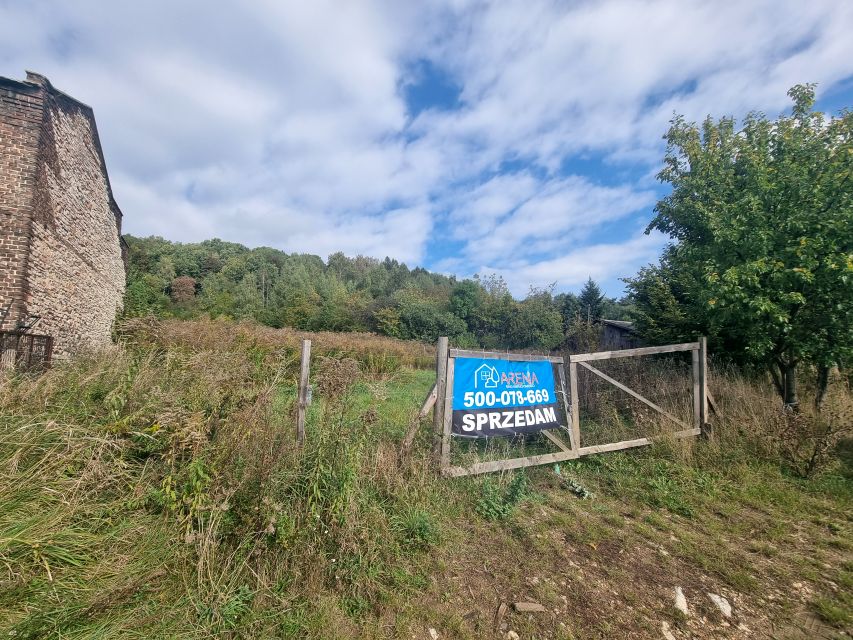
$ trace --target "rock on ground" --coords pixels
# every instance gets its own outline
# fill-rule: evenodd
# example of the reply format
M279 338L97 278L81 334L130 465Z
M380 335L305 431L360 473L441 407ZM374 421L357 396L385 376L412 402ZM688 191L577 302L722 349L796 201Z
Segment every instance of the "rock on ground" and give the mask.
M686 598L681 587L676 585L675 590L675 608L682 612L683 614L688 615L688 608Z
M720 610L724 617L729 618L732 614L732 609L730 604L726 598L720 595L712 593L708 593L709 597Z

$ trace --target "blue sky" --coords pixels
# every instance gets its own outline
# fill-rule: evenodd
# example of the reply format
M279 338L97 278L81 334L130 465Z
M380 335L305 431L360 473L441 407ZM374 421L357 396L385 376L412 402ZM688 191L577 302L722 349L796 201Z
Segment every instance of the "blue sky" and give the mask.
M623 278L657 257L667 239L642 233L664 188L654 180L664 151L661 138L674 111L696 121L708 114L741 116L753 109L777 115L788 107L787 88L799 82L818 82L819 107L833 111L853 104L853 2L821 1L600 0L584 2L438 0L430 3L283 1L104 3L96 0L0 2L0 75L22 79L26 68L45 74L59 88L94 107L116 197L123 210L126 232L192 242L213 237L293 252L385 256L462 277L495 272L504 276L517 296L531 285L574 291L591 275L612 295L621 294Z

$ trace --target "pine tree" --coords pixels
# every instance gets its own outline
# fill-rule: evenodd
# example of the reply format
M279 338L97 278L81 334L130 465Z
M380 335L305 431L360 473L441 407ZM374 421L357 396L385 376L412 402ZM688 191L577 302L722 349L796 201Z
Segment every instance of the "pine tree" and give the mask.
M590 277L579 294L578 299L579 312L581 319L591 323L598 323L601 319L603 311L605 296L596 282Z

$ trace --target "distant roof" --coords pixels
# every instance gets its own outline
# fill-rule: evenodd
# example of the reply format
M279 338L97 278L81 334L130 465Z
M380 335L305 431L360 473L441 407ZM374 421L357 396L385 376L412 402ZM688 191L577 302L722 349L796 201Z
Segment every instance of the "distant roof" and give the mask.
M627 332L636 333L636 330L633 323L634 322L618 320L602 319L602 322L606 324Z

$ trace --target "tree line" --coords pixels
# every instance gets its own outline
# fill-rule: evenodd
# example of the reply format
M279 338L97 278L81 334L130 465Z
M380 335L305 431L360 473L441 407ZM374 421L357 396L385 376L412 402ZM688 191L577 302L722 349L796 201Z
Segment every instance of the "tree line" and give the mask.
M411 267L390 258L349 257L337 252L325 261L316 255L286 253L269 247L253 248L216 239L195 243L174 243L159 237L140 238L128 235L128 283L124 312L128 317L149 314L189 318L202 314L240 319L250 318L271 327L290 327L314 331L368 331L399 338L432 341L445 334L459 347L551 350L569 345L603 317L627 320L630 310L627 302L607 297L591 278L579 293L553 293L553 288L531 289L525 299L515 300L502 277L491 275L464 280Z
M628 294L619 301L606 297L591 278L577 295L532 288L523 300L514 299L501 277L489 276L460 280L395 261L333 254L325 262L319 257L212 240L194 244L127 236L130 257L125 313L188 316L202 314L254 319L270 326L333 331L369 331L400 338L430 341L447 334L459 346L505 349L595 349L601 317L631 321L648 344L688 341L705 334L716 357L768 372L786 406L798 406L797 374L805 367L817 375L816 403L819 407L833 366L849 373L853 359L853 115L848 109L831 118L814 110L815 85L798 85L788 92L793 102L791 113L772 120L762 113L750 113L738 128L733 118L707 119L699 125L676 115L665 137L667 149L658 179L672 189L657 205L647 233L657 229L672 238L658 262L625 279Z

